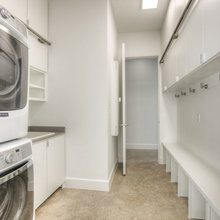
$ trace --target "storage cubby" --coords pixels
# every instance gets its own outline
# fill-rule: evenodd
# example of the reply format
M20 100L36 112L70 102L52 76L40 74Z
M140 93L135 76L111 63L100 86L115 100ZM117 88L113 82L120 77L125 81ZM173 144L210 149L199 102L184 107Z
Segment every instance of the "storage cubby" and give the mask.
M30 70L29 90L29 100L32 101L47 101L47 73L37 69L33 67L31 67Z

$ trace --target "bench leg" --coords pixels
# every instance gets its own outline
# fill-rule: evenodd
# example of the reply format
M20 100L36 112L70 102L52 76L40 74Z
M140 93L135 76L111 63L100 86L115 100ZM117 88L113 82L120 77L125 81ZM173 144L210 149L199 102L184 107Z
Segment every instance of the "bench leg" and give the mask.
M166 172L171 172L171 156L167 150L166 153Z
M197 190L197 187L193 184L191 180L189 182L189 189L188 206L188 213L190 220L191 218L200 219L205 219L206 217L206 202L204 198L201 193Z
M177 163L173 157L171 157L171 182L175 183L178 182L178 164Z
M180 166L178 168L178 196L181 197L188 197L188 187L189 183L188 182L188 178L187 176Z

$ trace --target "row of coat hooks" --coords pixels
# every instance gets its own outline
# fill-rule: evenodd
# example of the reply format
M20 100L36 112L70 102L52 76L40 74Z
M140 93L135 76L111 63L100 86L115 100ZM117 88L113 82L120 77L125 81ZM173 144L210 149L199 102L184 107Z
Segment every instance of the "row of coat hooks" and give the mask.
M175 98L180 98L182 96L186 96L187 94L187 92L185 91L181 91L175 94ZM201 82L200 84L200 88L203 89L208 89L209 87L208 83L205 83ZM189 93L194 94L196 93L196 89L194 88L189 88L188 91Z

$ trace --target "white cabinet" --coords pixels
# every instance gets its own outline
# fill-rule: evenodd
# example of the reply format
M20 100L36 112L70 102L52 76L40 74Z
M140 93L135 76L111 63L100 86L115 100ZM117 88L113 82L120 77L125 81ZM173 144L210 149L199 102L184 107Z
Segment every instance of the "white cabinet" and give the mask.
M64 180L64 148L61 146L64 146L64 136L60 136L56 138L49 139L48 153L48 193L51 194L59 187L63 184Z
M183 31L187 36L187 38L185 42L185 46L187 49L187 73L191 72L199 66L201 65L201 57L204 51L203 46L204 33L203 30L203 11L200 2L200 0L190 16L185 28Z
M48 0L0 0L0 4L2 5L12 13L12 14L16 16L24 22L26 23L33 29L41 35L46 39L48 38ZM37 37L30 32L29 32L28 36L29 40L29 62L31 66L45 72L47 72L48 66L48 46L39 42Z
M163 70L163 90L165 90L173 85L176 81L176 69L177 67L175 51L176 48L172 47L173 48L170 48L169 52L166 57L165 61L162 68Z
M65 156L64 155L65 151L64 134L59 136L54 137L41 141L42 142L33 143L33 149L34 171L34 185L35 195L34 197L35 209L41 205L52 193L64 183Z
M175 44L176 50L176 56L177 68L176 77L177 75L180 80L182 78L186 75L187 71L187 50L188 52L186 45L185 47L185 43L187 40L187 36L185 32L183 31L179 37Z
M20 19L24 22L27 23L27 17L28 11L27 13L28 8L26 7L28 7L28 3L26 2L29 0L0 0L0 4L6 8L8 10L14 15Z
M29 92L29 100L32 101L47 101L47 73L32 67L30 69Z
M47 72L48 68L48 46L45 44L40 43L38 40L38 38L29 32L28 37L29 35L29 57L30 61L29 61L31 66L45 72Z
M37 207L45 201L47 197L47 168L46 170L47 164L47 145L46 141L45 141L38 143L34 144L32 149L33 153L34 165L34 194L35 192L34 201L35 202L34 206Z
M204 24L205 38L204 36L205 44L204 42L205 50L204 48L207 58L208 59L220 52L220 5L220 1L218 0L200 0L204 11Z
M47 39L48 35L48 0L28 0L28 16L29 26L31 27L41 35L45 38ZM29 42L30 48L29 52L30 58L30 65L35 68L36 68L45 72L47 72L48 66L48 46L39 42L37 37L30 32L29 33Z
M167 12L163 26L162 31L162 50L164 51L171 37L175 27L174 26L176 21L175 20L175 0L170 0L169 6Z
M36 31L45 38L49 37L48 36L48 0L28 0L28 15L29 25Z
M186 21L182 30L179 36L172 49L167 52L169 53L165 58L165 64L163 64L163 71L165 71L163 79L163 85L166 85L169 89L172 84L173 80L173 68L172 66L170 70L170 62L174 65L176 62L176 78L181 80L185 75L188 79L183 79L180 83L185 80L190 85L190 80L194 80L199 79L200 75L197 71L201 70L201 64L206 70L206 74L210 74L215 73L219 71L219 67L218 61L220 58L220 27L219 23L220 19L220 0L200 0L193 9ZM178 19L178 15L183 11L184 5L186 6L187 0L176 1L176 4L174 8L173 0L172 0L169 7L166 18L163 28L162 35L162 45L169 41L164 37L164 33L171 31L173 28L173 23L167 21L171 20L171 16L173 16L173 20ZM176 9L176 13L171 11ZM207 72L207 68L209 69L210 73ZM172 35L167 34L168 37ZM189 80L190 75L191 77Z
M164 23L163 24L162 31L161 36L162 34L162 51L164 51L170 39L183 12L189 0L170 0L169 6L167 12Z

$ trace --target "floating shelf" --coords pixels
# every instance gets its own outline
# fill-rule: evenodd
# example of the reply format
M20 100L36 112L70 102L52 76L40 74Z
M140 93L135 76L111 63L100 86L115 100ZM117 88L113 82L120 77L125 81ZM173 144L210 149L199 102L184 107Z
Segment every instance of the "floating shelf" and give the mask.
M29 84L30 89L31 88L44 90L45 88L44 87L32 84Z
M213 57L208 60L193 71L190 73L181 78L176 82L164 91L165 92L172 92L179 91L199 81L216 73L220 72L220 52Z
M30 97L29 96L29 101L34 101L45 102L46 100L38 98Z

